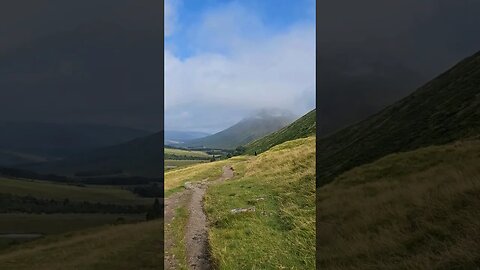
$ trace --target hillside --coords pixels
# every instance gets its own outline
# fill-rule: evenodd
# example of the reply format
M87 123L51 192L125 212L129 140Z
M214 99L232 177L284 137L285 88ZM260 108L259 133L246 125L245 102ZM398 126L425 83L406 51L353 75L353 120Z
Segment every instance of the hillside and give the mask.
M139 137L147 136L149 132L142 130L130 128L101 125L87 124L67 124L24 122L6 122L0 124L0 166L11 166L23 163L31 163L62 158L74 154L94 149L123 143Z
M111 171L120 170L126 175L157 177L163 176L162 164L163 162L163 155L162 151L163 147L162 134L157 132L156 134L141 138L136 139L125 143L113 146L102 148L73 156L64 160L56 162L51 162L46 164L26 167L26 169L49 173L72 175L78 172L99 171Z
M166 216L165 238L177 244L166 250L167 254L173 254L180 266L186 265L185 234L188 230L189 218L188 190L184 189L185 186L193 186L192 182L201 181L209 185L204 198L204 207L209 226L208 238L213 263L217 269L311 269L315 267L315 136L284 142L257 156L238 156L225 160L195 165L170 171L165 174L166 205L177 203L175 217L170 224ZM234 178L222 182L218 180L224 167L233 166ZM233 213L239 209L255 209L242 213Z
M317 145L318 152L317 159L317 185L322 186L332 181L335 177L344 172L359 165L366 164L391 153L411 150L430 145L439 145L447 143L463 138L474 136L480 133L480 52L465 59L443 74L426 84L410 95L405 98L363 121L318 140Z
M321 269L477 269L480 264L480 185L480 140L460 141L446 145L421 148L414 151L392 154L373 162L350 170L336 177L334 181L317 189L317 226L322 229L317 231L317 266Z
M282 112L266 110L263 110L252 116L246 118L234 125L220 132L203 138L193 140L185 142L185 146L192 147L200 147L222 149L233 149L239 146L244 145L252 141L284 127L293 121L294 116L287 112Z
M161 251L163 246L163 221L151 221L132 224L118 225L109 225L76 232L72 232L57 236L51 236L12 248L0 252L0 269L30 270L35 265L34 269L45 270L82 269L146 269L163 269L163 255Z
M269 149L274 146L290 140L298 139L312 135L314 135L316 131L316 110L314 109L291 124L281 129L266 136L249 143L245 146L247 154L261 153Z
M164 141L165 145L177 146L181 146L187 141L204 137L211 135L212 134L202 132L184 131L179 131L165 130L164 135Z

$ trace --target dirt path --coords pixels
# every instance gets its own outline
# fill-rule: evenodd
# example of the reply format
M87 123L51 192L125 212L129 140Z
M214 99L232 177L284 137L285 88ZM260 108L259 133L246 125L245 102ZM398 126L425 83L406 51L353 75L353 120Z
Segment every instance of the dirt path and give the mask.
M174 218L175 209L186 202L186 197L190 199L188 203L189 219L187 225L185 238L186 240L186 251L188 268L196 270L206 270L212 268L208 250L208 234L207 219L203 207L203 201L208 185L224 181L233 177L234 174L231 166L224 166L222 176L218 179L210 182L204 181L188 184L186 190L175 194L166 199L165 204L165 223L167 227ZM174 257L171 254L165 253L165 269L175 269L176 262ZM166 233L165 238L165 250L168 251L174 244L171 238Z
M183 205L186 205L190 196L191 192L190 190L184 190L184 191L176 193L172 195L164 200L164 248L165 252L164 257L164 269L176 269L178 264L174 255L171 251L175 245L174 238L173 240L170 233L170 229L171 223L175 217L175 209Z

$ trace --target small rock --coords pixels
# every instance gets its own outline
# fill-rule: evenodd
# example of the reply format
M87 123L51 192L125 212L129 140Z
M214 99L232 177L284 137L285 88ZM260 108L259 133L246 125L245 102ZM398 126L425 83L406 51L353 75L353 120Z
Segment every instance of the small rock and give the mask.
M255 212L255 207L251 207L247 208L238 208L230 210L231 213L235 214L249 212Z

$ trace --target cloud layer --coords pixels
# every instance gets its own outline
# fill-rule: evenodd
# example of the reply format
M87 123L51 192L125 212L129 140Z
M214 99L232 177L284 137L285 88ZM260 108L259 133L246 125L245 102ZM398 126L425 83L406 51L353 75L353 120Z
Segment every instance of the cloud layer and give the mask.
M234 123L253 111L267 107L287 109L299 115L315 107L315 24L298 22L280 31L271 31L258 15L237 3L233 3L210 9L202 15L199 22L189 27L187 34L196 53L184 58L177 56L173 47L167 47L165 51L165 129L170 130L193 130L216 131Z

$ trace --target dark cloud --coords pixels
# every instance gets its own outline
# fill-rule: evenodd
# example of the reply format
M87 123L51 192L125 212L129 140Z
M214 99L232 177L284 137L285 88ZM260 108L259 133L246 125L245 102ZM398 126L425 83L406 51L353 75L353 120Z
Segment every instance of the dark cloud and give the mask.
M122 0L94 1L54 1L22 0L0 5L0 121L82 122L106 124L159 130L163 124L163 20L162 15L163 1L145 0L140 1Z
M359 1L353 0L325 0L317 2L318 29L317 38L319 65L317 69L318 85L318 106L324 132L330 132L346 125L364 118L413 91L418 87L447 69L458 61L480 50L480 36L477 31L480 24L480 0L401 0L394 1L372 0Z

